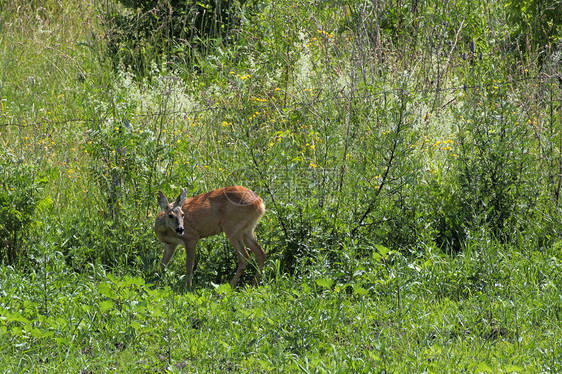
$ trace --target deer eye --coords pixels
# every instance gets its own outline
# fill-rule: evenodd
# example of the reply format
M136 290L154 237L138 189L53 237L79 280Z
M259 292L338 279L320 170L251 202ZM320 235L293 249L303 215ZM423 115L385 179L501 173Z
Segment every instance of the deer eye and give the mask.
M174 217L172 216L174 215L170 214L167 216L172 219Z

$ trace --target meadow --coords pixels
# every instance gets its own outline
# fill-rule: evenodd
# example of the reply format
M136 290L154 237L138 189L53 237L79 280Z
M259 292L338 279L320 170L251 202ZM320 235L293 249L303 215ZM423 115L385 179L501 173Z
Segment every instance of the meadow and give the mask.
M230 373L554 373L562 371L562 249L560 196L562 188L562 45L562 10L559 2L549 1L297 1L282 0L171 2L142 0L32 1L2 0L0 12L0 366L5 373L103 373L107 372ZM199 242L192 288L185 285L185 252L179 249L165 274L158 274L163 249L152 230L158 210L157 191L176 197L183 186L191 196L228 185L245 185L263 198L267 210L255 232L267 255L260 288L252 287L253 263L234 290L228 284L236 269L234 250L223 234Z

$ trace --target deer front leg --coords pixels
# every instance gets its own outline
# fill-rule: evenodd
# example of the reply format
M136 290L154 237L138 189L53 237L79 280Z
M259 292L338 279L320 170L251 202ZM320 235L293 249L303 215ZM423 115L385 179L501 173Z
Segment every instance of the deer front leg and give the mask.
M185 241L186 259L186 269L187 283L189 287L192 287L192 281L193 271L196 253L196 248L197 240Z
M161 261L160 267L161 271L161 275L163 275L167 266L169 262L173 256L177 247L177 244L171 243L164 243L165 250L164 251L163 257Z

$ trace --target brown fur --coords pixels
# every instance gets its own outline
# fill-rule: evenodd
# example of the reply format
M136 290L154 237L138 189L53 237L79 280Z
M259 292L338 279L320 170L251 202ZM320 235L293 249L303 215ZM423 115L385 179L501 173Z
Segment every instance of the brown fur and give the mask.
M189 286L192 286L192 275L196 249L196 245L199 239L225 232L236 252L239 260L237 272L230 283L231 287L235 286L249 262L249 255L246 246L252 251L256 259L258 268L255 278L259 285L266 255L264 251L257 241L254 234L254 228L265 211L265 207L261 198L251 190L241 186L233 186L219 189L186 199L184 188L175 202L170 204L160 191L158 199L162 210L157 216L154 229L158 239L164 244L165 249L161 264L161 272L164 272L178 245L184 245L186 249L186 272ZM183 234L178 233L178 219L181 223L180 215L183 211ZM175 208L181 206L181 211Z

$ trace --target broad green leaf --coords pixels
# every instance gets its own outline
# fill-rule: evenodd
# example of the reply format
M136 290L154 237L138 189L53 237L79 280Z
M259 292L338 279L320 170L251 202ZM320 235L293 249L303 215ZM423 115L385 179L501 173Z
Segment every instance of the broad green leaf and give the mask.
M334 282L331 279L327 278L322 278L320 279L316 279L316 282L318 286L327 288L331 288Z
M30 334L35 338L41 338L50 337L54 335L55 334L51 331L43 330L35 328L33 328L30 330Z
M131 327L138 331L139 330L143 327L142 326L138 321L132 321L131 323Z
M360 286L357 284L353 284L353 290L355 294L361 295L363 296L368 294L368 291L364 288Z
M25 324L29 323L29 320L24 317L19 313L15 312L17 313L9 313L6 315L7 321L8 322L22 322Z
M486 372L493 373L493 369L485 362L480 362L476 367L477 371L480 372Z
M152 304L153 306L149 308L150 313L154 316L162 318L166 317L165 316L165 315L158 305Z
M226 283L226 284L219 285L215 285L215 289L217 293L222 294L229 294L233 292L232 288L231 288L230 284Z
M390 249L384 246L380 245L375 245L375 247L380 254L384 257L388 255L390 251Z
M111 288L109 284L104 282L105 283L100 283L98 286L98 292L102 295L106 297L112 297L114 296L114 292Z
M523 372L524 370L524 368L520 366L512 365L508 365L504 370L504 372L511 373L515 372L518 373Z
M101 312L104 313L110 309L113 308L114 304L113 301L109 300L105 300L107 301L102 301L99 303L99 307Z
M126 276L125 281L127 285L134 285L140 287L145 285L146 284L145 280L139 277L134 277Z
M39 212L44 212L49 210L53 204L53 199L49 197L47 197L45 198L40 200L37 205L37 208Z

